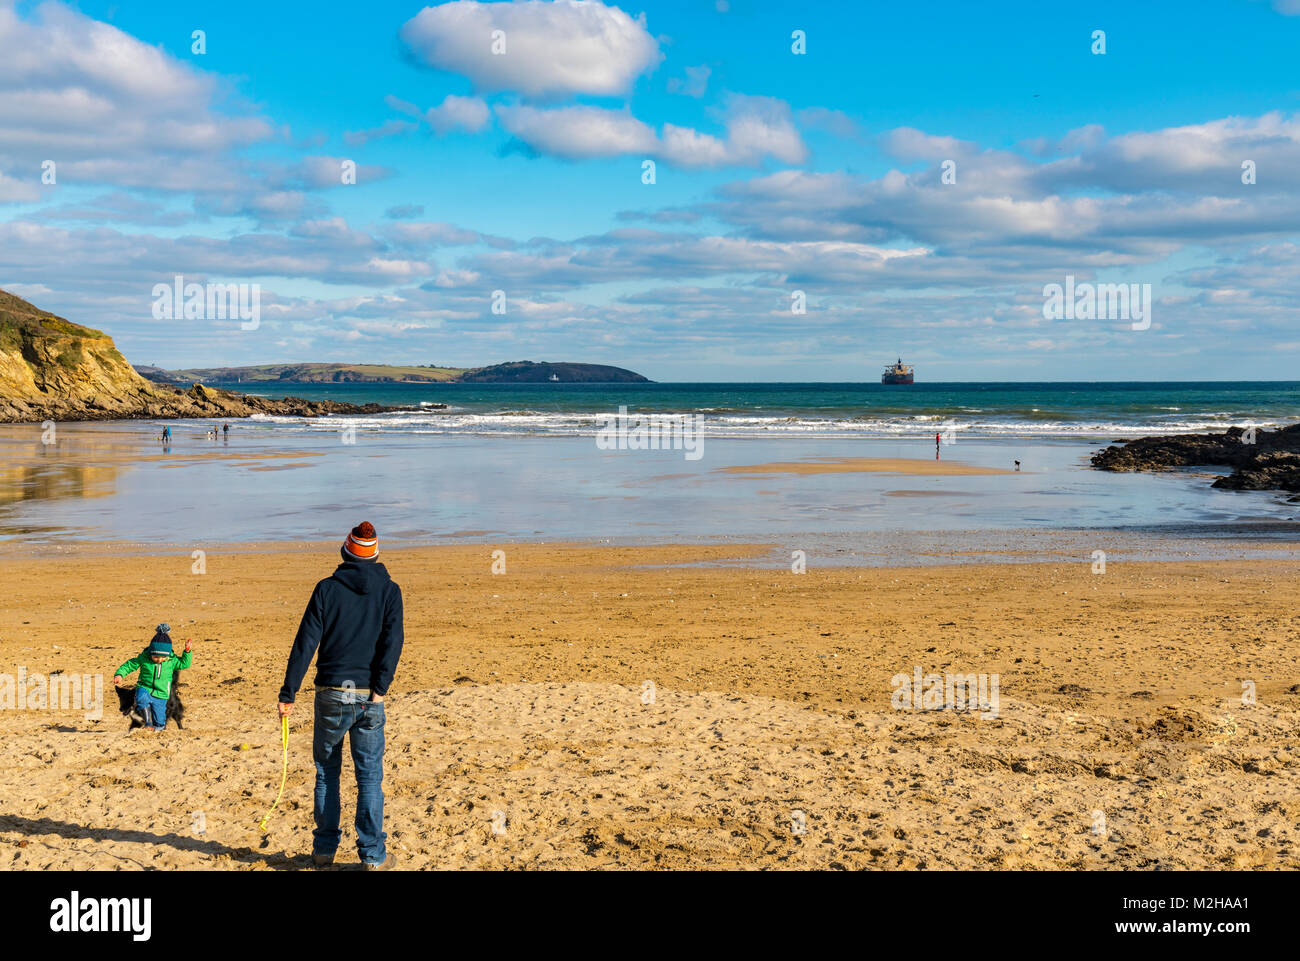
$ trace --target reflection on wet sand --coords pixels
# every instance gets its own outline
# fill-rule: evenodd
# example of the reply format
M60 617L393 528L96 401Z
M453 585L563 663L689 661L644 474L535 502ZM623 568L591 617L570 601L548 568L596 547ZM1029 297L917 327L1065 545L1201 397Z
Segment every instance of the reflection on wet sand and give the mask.
M56 534L64 537L91 534L123 511L142 516L161 506L155 471L181 469L220 470L223 465L257 472L309 467L325 455L323 451L307 449L285 450L267 446L248 450L231 443L230 435L204 436L179 425L169 437L154 432L151 425L72 424L0 426L0 538L34 534ZM206 474L185 481L185 489L195 493L211 489L212 475ZM98 498L109 500L102 506L78 510L70 502ZM163 486L177 491L177 481L168 480ZM127 475L143 475L127 483ZM231 485L228 478L218 484Z
M45 464L6 466L0 469L0 507L24 500L43 499L103 497L114 493L118 468L111 466L89 466L58 460Z
M0 432L0 534L11 535L43 531L47 528L19 521L14 517L18 505L24 502L108 497L117 493L117 479L139 444L138 436L128 431L97 430L47 431L37 426L7 425Z
M905 538L949 552L1023 545L1028 531L1151 529L1190 531L1207 522L1260 537L1289 537L1293 510L1267 494L1223 493L1178 475L1131 477L1092 471L1087 465L1088 444L964 437L958 459L915 457L917 443L905 439L715 438L701 464L685 468L661 450L608 456L588 437L437 435L376 427L349 438L329 426L246 422L219 439L184 421L172 425L172 444L165 446L158 424L57 424L57 442L43 445L40 425L0 425L0 542L19 536L28 541L137 540L186 544L325 539L354 513L381 519L385 530L409 538L444 538L447 531L492 530L513 538L780 537L834 547L861 550L884 538L897 561ZM1017 459L1029 468L1016 473L1007 469ZM1183 551L1177 535L1169 547Z

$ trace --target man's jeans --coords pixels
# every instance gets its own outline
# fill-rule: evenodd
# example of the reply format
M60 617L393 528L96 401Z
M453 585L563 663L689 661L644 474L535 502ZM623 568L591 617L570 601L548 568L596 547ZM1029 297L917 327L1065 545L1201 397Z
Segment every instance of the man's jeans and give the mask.
M382 769L385 715L383 702L369 702L361 695L339 690L321 689L316 692L313 745L316 774L314 801L315 825L313 855L334 855L340 843L340 778L343 735L350 733L350 744L358 791L355 825L359 857L363 863L383 863L386 858L386 834L382 831L383 817Z

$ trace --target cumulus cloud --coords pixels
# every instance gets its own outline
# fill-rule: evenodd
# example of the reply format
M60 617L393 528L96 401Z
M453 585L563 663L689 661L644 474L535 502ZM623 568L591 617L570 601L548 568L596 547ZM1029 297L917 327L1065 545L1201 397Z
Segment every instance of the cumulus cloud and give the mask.
M637 77L657 66L662 57L657 41L647 31L643 16L635 20L618 8L593 0L514 0L496 3L480 3L473 0L457 0L425 8L402 27L399 35L409 54L420 63L468 77L479 91L513 91L533 98L572 94L615 95L627 92ZM493 53L494 31L500 31L505 52Z
M448 95L441 104L428 110L424 117L436 133L443 134L456 129L461 129L472 133L481 131L489 122L490 112L486 103L480 98Z
M788 104L775 98L733 95L729 100L726 123L728 154L730 163L755 164L768 155L786 164L800 164L807 159L807 150L793 122Z
M344 141L352 146L362 146L370 142L412 132L420 128L420 121L426 122L434 132L440 135L459 129L475 134L485 128L490 121L490 108L481 98L447 95L439 105L423 111L414 104L388 94L384 101L390 108L415 119L408 120L394 118L377 127L365 130L345 132Z
M755 166L770 158L793 165L804 162L808 152L793 122L788 104L768 98L732 96L725 114L725 135L720 137L665 122L661 135L627 111L588 106L541 108L525 105L503 105L495 108L504 128L521 142L540 154L570 159L632 155L657 157L683 168L703 168L727 166Z
M1150 131L1138 131L1107 139L1094 132L1089 142L1079 143L1076 155L1062 158L1043 167L1040 178L1058 183L1100 186L1115 190L1182 190L1217 196L1240 194L1242 166L1246 160L1255 163L1258 186L1267 189L1300 187L1300 115L1272 112L1256 117L1227 117L1203 123Z
M576 106L542 109L526 105L501 105L496 108L497 116L506 130L529 147L541 153L566 159L582 159L630 154L648 154L657 152L658 140L652 128L633 117L629 110L616 110L587 106Z
M873 179L838 173L783 171L722 187L718 200L700 208L756 238L837 239L868 243L916 243L939 248L952 255L1018 258L1028 264L1054 257L1076 265L1132 264L1160 259L1187 245L1256 242L1294 234L1300 211L1300 121L1270 113L1256 118L1227 118L1197 125L1107 137L1097 127L1074 131L1055 143L1037 143L1033 152L1052 159L1044 160L904 128L884 138L897 154L926 164L909 173L894 170ZM1241 163L1255 161L1257 183L1243 184ZM955 184L942 181L942 160L955 159Z
M184 190L234 184L226 153L273 136L272 124L258 115L224 113L217 108L225 93L216 79L117 29L55 2L39 5L31 19L21 18L13 5L0 3L0 168L9 178L29 169L38 180L40 161L55 160L61 180Z

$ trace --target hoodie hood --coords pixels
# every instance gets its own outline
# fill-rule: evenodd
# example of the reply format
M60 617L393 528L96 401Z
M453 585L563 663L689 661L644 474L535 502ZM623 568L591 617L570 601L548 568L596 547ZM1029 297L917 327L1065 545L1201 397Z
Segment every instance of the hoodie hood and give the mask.
M333 574L332 579L338 581L354 593L361 595L378 592L391 578L384 565L378 562L356 561L348 561L339 565Z

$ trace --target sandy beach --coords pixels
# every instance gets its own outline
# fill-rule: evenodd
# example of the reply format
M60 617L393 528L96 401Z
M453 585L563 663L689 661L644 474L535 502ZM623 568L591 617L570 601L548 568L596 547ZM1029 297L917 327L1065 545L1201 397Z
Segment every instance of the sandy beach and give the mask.
M635 547L488 544L384 551L383 559L406 594L406 648L388 701L386 829L400 868L1174 868L1300 868L1300 600L1294 560L1111 564L1097 575L1087 561L907 568L819 567L813 556L804 575L757 566L774 548L754 545ZM273 705L296 624L313 583L334 569L337 545L243 545L207 550L205 575L193 574L190 552L147 553L129 545L74 545L31 551L12 541L0 547L0 655L10 672L104 674L106 703L99 721L76 709L0 710L0 865L7 869L78 868L298 869L311 846L310 700L294 713L287 789L265 837L257 828L280 783L280 732ZM186 729L127 734L110 687L113 669L142 646L160 619L195 642L195 666L185 674ZM997 676L998 710L898 708L891 678L916 671ZM343 866L354 859L352 773L345 763ZM492 550L504 550L506 573L491 574Z

